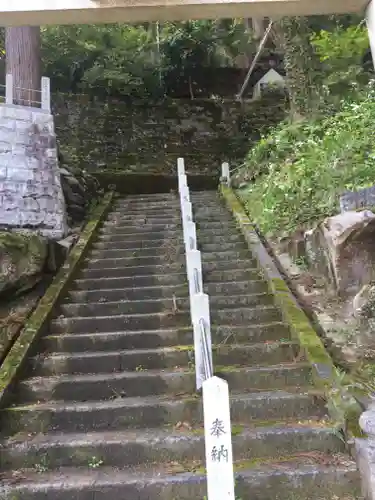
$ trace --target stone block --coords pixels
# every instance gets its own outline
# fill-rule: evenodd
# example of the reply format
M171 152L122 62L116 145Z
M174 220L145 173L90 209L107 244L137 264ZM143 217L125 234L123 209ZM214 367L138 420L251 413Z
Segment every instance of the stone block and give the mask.
M0 180L5 180L7 177L7 167L4 165L0 165Z
M355 295L361 287L375 279L375 214L369 211L356 212L351 210L337 215L327 218L313 230L305 233L307 257L312 270L317 274L325 277L337 292L341 295Z
M3 141L0 137L0 154L4 154L11 153L12 149L12 144L6 141Z
M53 117L50 113L40 109L36 109L38 110L33 110L32 115L32 122L39 125L46 125L50 126L52 124L53 127Z
M21 167L14 167L8 166L7 170L8 174L8 179L11 179L12 181L19 182L26 182L34 179L33 170L27 168Z
M37 229L42 223L45 227L44 220L44 214L39 211L28 211L24 206L19 215L20 223L21 228L22 227L27 227L31 226L36 228Z
M0 114L0 127L9 130L14 130L16 127L16 121L13 119L8 118ZM0 110L2 108L1 104L0 106Z
M28 136L29 134L30 128L30 124L29 122L21 121L14 120L13 122L15 130L18 132L27 132Z
M42 216L43 211L43 207L42 205L43 199L35 199L35 197L31 196L25 196L23 199L23 209L27 212L37 212L41 214Z
M11 118L13 118L18 121L32 122L32 113L31 109L26 107L21 106L17 106L13 108L13 113L10 109L9 111L10 115L9 116ZM4 116L8 116L9 115L7 114Z

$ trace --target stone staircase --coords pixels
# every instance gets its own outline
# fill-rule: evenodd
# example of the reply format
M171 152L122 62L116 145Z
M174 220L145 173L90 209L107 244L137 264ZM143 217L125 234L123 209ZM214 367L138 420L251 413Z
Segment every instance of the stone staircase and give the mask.
M90 254L70 291L60 305L35 355L30 359L28 376L15 388L13 405L1 411L1 500L102 500L113 494L123 500L204 500L205 493L204 447L202 397L195 393L194 361L178 196L172 193L118 199L104 224ZM191 193L203 259L204 285L210 297L215 372L227 380L230 386L233 450L235 463L237 500L350 500L358 498L359 482L355 464L344 452L344 444L326 414L325 402L312 386L310 368L284 324L250 253L230 214L220 202L216 192Z

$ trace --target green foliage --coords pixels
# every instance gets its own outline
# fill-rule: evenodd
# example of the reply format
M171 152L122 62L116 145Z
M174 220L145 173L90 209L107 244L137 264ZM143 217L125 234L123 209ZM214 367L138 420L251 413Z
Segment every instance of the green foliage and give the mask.
M133 25L121 24L65 26L50 26L42 28L42 51L45 73L51 75L54 87L63 90L85 90L95 88L105 88L107 93L145 97L163 94L164 90L163 81L170 74L177 78L188 74L196 68L233 64L233 58L242 51L253 50L251 34L242 21L237 20L221 21L192 21L160 24L148 23Z
M366 51L369 47L369 43L367 29L363 22L359 24L345 27L339 25L332 31L321 30L311 36L311 42L322 64L322 78L323 82L327 88L329 94L342 96L355 91L359 84L364 83L368 80L368 76L364 73L362 61Z
M158 76L153 65L152 57L154 42L150 32L142 26L137 26L119 24L111 25L57 26L42 28L43 58L46 73L52 75L55 86L59 88L74 87L82 89L97 87L106 88L108 93L120 93L145 96L153 93L155 87L158 88Z
M366 91L359 100L347 100L342 102L340 110L336 115L310 121L306 120L295 124L284 124L275 129L268 137L264 138L250 152L243 167L237 174L237 183L247 181L257 176L255 182L242 187L240 191L246 202L253 217L263 231L269 233L290 232L301 226L309 226L314 222L337 212L338 196L343 190L361 188L375 184L375 129L373 125L375 118L375 93L371 84Z

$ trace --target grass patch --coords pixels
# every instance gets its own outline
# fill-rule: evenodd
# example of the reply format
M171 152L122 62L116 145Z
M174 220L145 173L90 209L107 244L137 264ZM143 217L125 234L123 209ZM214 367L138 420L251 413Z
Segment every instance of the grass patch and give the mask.
M234 175L234 184L239 188L239 192L253 219L265 234L291 233L298 228L310 226L317 221L338 212L339 196L343 191L360 189L375 184L375 129L373 125L375 118L375 90L370 86L359 100L343 102L338 113L332 116L290 124L281 124L268 136L263 138L249 153L242 168Z

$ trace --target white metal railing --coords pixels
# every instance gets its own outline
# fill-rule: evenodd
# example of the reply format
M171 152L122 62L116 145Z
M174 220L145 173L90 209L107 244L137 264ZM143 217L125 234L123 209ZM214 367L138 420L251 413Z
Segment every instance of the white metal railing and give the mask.
M208 295L204 293L203 287L201 254L197 247L196 226L192 214L192 207L183 158L178 158L178 183L180 196L182 220L186 261L186 265L189 287L190 310L191 318L194 334L195 366L196 374L196 384L197 390L201 389L203 382L213 376L212 359L212 352L210 318L209 302Z
M225 380L213 375L212 349L209 298L203 289L202 266L201 253L197 248L196 226L193 220L192 207L183 158L178 158L178 184L180 196L182 222L186 260L186 265L189 288L190 313L194 336L194 346L196 381L197 390L203 387L203 401L206 461L207 479L207 500L235 500L233 466L230 413L230 406L228 384ZM223 163L222 176L226 178L225 182L229 184L229 164L226 171Z
M229 163L225 162L223 162L221 168L221 182L230 186L230 180L231 182L230 175L230 170Z
M35 107L50 112L51 110L50 85L50 79L47 77L41 77L41 85L40 89L32 89L17 87L14 86L13 75L8 73L6 76L5 85L0 84L0 91L2 88L6 97L0 101L7 105L16 103L21 105Z

